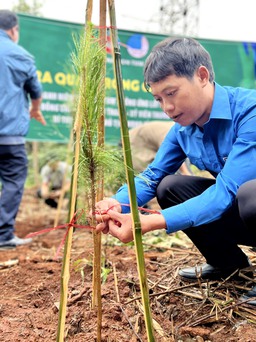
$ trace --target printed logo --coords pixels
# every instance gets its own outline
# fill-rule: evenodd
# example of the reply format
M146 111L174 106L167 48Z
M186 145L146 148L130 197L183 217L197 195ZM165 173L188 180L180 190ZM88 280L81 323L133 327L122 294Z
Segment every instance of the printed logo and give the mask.
M140 34L135 34L131 36L130 36L127 42L127 50L130 55L131 56L135 58L143 58L148 52L149 48L149 44L148 39L144 36Z

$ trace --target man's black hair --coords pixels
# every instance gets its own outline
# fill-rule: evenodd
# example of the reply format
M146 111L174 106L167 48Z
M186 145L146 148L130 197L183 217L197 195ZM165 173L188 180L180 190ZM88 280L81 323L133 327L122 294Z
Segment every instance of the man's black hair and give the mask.
M18 25L18 19L17 15L13 12L9 10L0 10L0 29L4 30L8 30L13 28L14 27Z

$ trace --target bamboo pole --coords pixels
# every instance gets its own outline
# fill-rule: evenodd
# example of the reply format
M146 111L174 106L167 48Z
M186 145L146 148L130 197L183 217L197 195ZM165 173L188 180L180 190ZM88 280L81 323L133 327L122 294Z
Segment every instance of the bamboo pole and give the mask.
M81 130L80 165L80 173L79 180L83 185L86 196L85 207L85 212L89 211L95 213L96 202L103 198L103 193L104 159L106 160L104 148L104 111L106 54L105 47L101 44L92 24L88 22L84 34L80 36L80 40L75 42L76 50L76 54L72 54L74 64L79 76L80 81L79 96L81 100L81 110L79 114L82 118ZM93 232L94 255L93 270L93 286L92 309L97 308L98 312L97 319L97 341L101 340L102 311L101 302L101 233ZM92 227L96 225L95 217L93 214L90 223Z
M65 244L63 260L61 278L61 293L59 313L59 320L57 338L57 342L61 342L64 341L65 328L66 310L67 305L68 285L70 274L70 261L72 241L73 231L73 227L71 227L68 233ZM72 169L71 186L71 198L69 210L69 220L71 221L75 213L76 206L77 188L78 172L79 154L80 148L81 126L81 115L77 114L77 120L74 125L74 153ZM78 110L81 108L78 106Z
M68 285L70 274L70 261L71 251L73 232L73 227L70 227L65 243L63 260L61 276L61 291L59 312L59 316L57 336L57 342L63 342L65 335L65 324L67 304L68 290ZM80 144L81 136L82 114L81 116L82 99L80 95L78 102L78 108L77 106L76 120L73 128L74 140L74 152L72 168L71 187L70 201L69 212L69 216L70 222L75 214L76 206L77 193L78 171L79 162ZM86 13L86 18L88 21L88 15L91 15L92 11L92 0L88 0L87 4Z
M93 5L93 0L87 0L87 4L85 14L85 23L91 22L92 15ZM86 24L85 27L86 29Z
M155 341L153 330L153 326L150 308L149 297L145 264L142 240L141 225L138 210L134 178L134 174L132 162L130 143L125 104L121 68L121 56L118 44L118 38L116 24L115 9L114 0L108 0L111 29L111 34L114 52L114 69L117 86L117 95L119 114L121 125L121 133L125 164L126 174L130 200L132 219L133 217L133 232L136 251L137 264L140 282L145 321L147 333L148 341Z
M92 306L94 309L97 305L97 341L100 342L101 340L102 316L101 284L101 232L93 232L94 249L93 276L93 287ZM106 40L106 0L100 0L100 17L99 24L100 22L99 35L100 44L105 50ZM100 149L104 147L105 133L105 120L104 109L100 116L98 120L98 139L97 143ZM104 196L104 170L101 166L99 170L100 176L98 179L96 198L96 202L102 200ZM105 92L105 71L104 76L101 87ZM92 204L94 207L95 203Z
M65 188L66 186L66 182L68 170L68 166L69 156L71 149L73 139L73 135L72 132L71 132L68 145L67 147L67 151L66 164L67 166L64 172L62 183L61 192L59 197L57 209L54 221L54 225L55 227L58 225L59 221L60 213L63 205L64 197L66 192Z
M39 180L39 171L38 154L38 143L37 141L33 141L32 143L32 147L33 163L33 167L34 177L35 185L38 187L40 183Z

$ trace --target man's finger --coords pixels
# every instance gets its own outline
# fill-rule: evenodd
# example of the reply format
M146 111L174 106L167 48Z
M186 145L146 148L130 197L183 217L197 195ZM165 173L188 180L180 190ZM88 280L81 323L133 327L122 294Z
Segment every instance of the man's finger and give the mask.
M100 232L101 231L105 231L108 227L106 223L107 222L102 222L96 225L96 231Z
M109 220L110 218L111 217L107 214L102 214L104 215L100 214L96 214L95 217L96 221L99 222L104 222Z
M118 221L117 222L121 221L121 220L123 216L124 215L114 210L109 210L108 213L109 217L114 221Z

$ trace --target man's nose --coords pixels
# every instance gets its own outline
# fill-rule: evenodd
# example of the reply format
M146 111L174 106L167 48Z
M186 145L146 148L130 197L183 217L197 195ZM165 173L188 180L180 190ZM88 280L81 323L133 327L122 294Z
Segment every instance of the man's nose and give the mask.
M162 108L164 112L168 115L168 114L173 112L175 107L174 104L169 101L168 101L164 102L164 103Z

